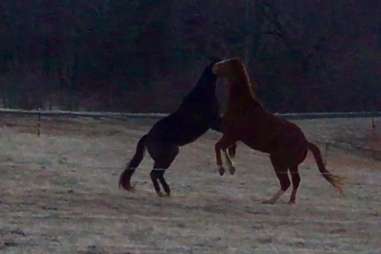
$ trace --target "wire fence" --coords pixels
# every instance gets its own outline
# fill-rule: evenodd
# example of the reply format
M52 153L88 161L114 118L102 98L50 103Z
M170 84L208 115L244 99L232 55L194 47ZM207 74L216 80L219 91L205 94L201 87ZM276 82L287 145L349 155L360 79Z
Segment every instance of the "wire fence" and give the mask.
M42 110L29 110L7 109L0 109L0 115L4 114L25 115L33 116L34 115L38 116L73 117L81 117L104 118L144 118L159 119L164 117L168 115L167 113L135 113L113 112L104 112L70 111L50 110L52 111ZM334 118L372 118L381 117L381 111L374 111L372 112L331 112L329 113L325 112L303 113L276 113L274 114L287 119L302 119L300 120L307 119Z
M165 113L135 113L113 112L86 112L62 111L56 110L52 111L40 110L28 110L6 109L0 109L0 116L16 116L32 118L31 123L25 124L17 123L16 125L18 126L35 129L36 135L40 136L42 125L44 118L79 118L108 119L128 120L135 119L145 119L158 120L168 115ZM286 113L282 114L276 113L274 114L289 120L329 119L340 118L370 118L370 125L373 130L377 128L375 119L381 117L381 112L377 111L372 112L343 112L321 113ZM320 145L324 147L324 153L328 154L329 150L333 148L349 151L356 152L361 155L369 156L376 160L381 160L381 151L364 147L354 145L354 144L334 142L321 142Z

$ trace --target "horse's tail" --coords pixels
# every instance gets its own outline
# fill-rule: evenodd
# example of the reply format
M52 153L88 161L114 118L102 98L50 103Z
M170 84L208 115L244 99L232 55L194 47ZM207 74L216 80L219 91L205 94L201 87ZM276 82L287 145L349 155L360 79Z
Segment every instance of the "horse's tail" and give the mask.
M121 175L119 181L119 186L124 188L126 190L130 191L134 189L132 185L131 184L131 178L135 170L143 159L146 148L146 141L147 135L144 135L138 142L137 144L136 151L133 157L128 164L126 168Z
M322 159L321 153L319 149L315 144L308 142L308 147L311 152L312 152L319 169L319 170L324 178L331 184L335 187L338 192L342 194L343 193L343 189L342 188L344 178L336 175L334 175L331 173L326 169Z

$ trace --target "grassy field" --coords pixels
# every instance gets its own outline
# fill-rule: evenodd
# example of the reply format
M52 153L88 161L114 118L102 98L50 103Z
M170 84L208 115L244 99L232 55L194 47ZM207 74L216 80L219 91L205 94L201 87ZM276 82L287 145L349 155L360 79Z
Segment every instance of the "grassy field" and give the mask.
M279 187L267 155L249 149L242 144L239 145L236 162L237 174L220 177L216 170L213 146L221 134L210 131L193 144L183 147L178 157L166 174L173 193L172 198L158 198L154 192L149 176L153 161L147 155L133 179L138 190L134 193L126 193L117 187L119 175L134 152L137 140L151 127L152 120L122 120L74 118L43 118L40 137L36 135L36 120L31 118L2 116L0 123L0 253L75 253L88 254L115 253L119 254L182 253L232 253L236 254L269 253L381 253L381 162L379 158L381 149L381 119L376 119L376 129L371 131L369 119L328 119L297 121L311 141L317 142L321 148L331 171L347 178L345 188L345 196L341 197L321 176L310 153L300 169L302 179L296 206L287 205L290 191L276 205L265 205L260 202L271 196Z

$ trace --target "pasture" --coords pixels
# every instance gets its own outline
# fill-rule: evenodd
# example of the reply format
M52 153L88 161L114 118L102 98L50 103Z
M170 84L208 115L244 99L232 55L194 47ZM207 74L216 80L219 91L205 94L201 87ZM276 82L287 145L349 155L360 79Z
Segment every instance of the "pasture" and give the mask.
M310 153L300 168L301 182L296 206L287 205L290 189L275 206L260 203L280 188L267 155L249 149L243 144L238 145L236 163L237 173L233 176L227 174L221 178L217 172L215 163L214 146L221 134L210 131L196 142L182 148L178 157L166 174L167 179L172 189L172 198L157 198L149 177L153 162L147 154L132 180L137 189L135 193L128 193L118 188L118 177L135 151L136 142L152 126L153 120L134 119L128 120L56 117L42 119L41 136L36 135L35 118L27 117L1 116L0 124L0 253L74 253L89 254L112 253L121 254L180 253L215 254L226 253L248 254L255 253L381 253L381 118L375 118L376 130L371 129L370 119L323 119L294 121L304 130L307 137L319 145L331 171L347 178L344 188L345 196L341 197L321 176Z

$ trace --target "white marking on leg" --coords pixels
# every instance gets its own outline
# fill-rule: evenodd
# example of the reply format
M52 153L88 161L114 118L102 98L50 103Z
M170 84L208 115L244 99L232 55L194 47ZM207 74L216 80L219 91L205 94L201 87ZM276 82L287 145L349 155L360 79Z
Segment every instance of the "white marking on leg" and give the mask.
M153 171L165 171L167 169L161 168L154 168Z
M225 157L225 161L228 165L230 167L234 166L233 165L233 163L231 159L226 150L223 150L225 156L223 157Z
M229 170L231 174L234 174L235 171L234 162L230 156L229 155L227 151L228 150L224 150L225 159L227 164L228 164Z

